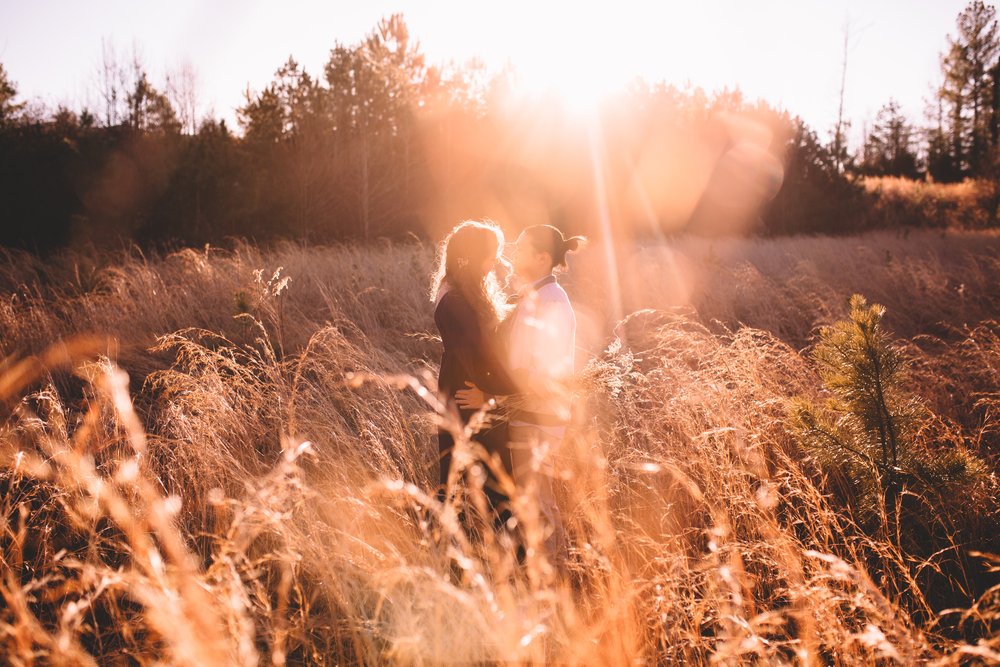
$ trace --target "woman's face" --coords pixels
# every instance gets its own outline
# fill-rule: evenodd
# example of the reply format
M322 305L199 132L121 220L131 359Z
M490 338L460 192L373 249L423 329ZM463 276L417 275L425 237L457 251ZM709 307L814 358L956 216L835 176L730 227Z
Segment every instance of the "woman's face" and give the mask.
M480 268L480 272L483 277L487 276L493 269L499 260L498 246L494 246L492 252L483 259Z

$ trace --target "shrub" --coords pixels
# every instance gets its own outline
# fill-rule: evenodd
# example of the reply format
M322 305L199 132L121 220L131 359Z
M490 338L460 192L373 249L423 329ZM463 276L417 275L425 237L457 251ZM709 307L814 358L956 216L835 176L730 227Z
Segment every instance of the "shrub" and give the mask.
M880 324L886 310L878 304L869 305L863 296L856 294L851 298L849 318L821 329L820 338L811 355L826 389L833 395L821 405L800 397L791 402L792 425L801 443L831 475L863 527L881 527L887 538L905 531L912 547L917 547L918 536L949 518L970 519L987 504L994 482L985 463L963 447L956 438L949 438L948 428L917 397L907 394L903 388L907 366L901 347L895 345Z

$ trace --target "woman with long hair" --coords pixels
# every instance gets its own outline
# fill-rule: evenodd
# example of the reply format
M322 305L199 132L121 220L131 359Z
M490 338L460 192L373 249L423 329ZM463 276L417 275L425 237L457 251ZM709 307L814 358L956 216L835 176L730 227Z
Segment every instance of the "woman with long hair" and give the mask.
M508 309L494 269L502 260L501 253L504 246L502 229L490 221L465 221L456 226L440 245L436 271L432 280L431 297L435 304L434 319L441 336L443 348L438 385L440 395L457 410L462 423L466 423L477 409L458 407L455 402L455 393L473 384L490 394L510 394L515 392L514 383L506 369L503 350L497 338L497 328ZM507 441L505 423L501 422L480 432L473 437L491 453L499 453L504 459L504 449ZM441 498L447 488L455 442L451 433L442 429L439 434ZM486 488L492 504L503 499L493 489Z
M516 307L504 323L505 357L511 376L518 380L518 394L514 401L508 400L508 436L513 480L519 489L534 487L539 510L549 524L549 534L545 542L550 555L557 560L565 559L567 544L555 496L554 481L559 475L560 450L570 418L572 399L567 384L574 374L576 319L573 307L565 291L558 283L556 276L568 268L567 254L576 251L587 241L583 236L566 237L558 228L549 225L534 225L524 229L510 250L516 294ZM457 404L464 409L475 409L497 392L479 386L458 391ZM548 453L540 457L540 448Z

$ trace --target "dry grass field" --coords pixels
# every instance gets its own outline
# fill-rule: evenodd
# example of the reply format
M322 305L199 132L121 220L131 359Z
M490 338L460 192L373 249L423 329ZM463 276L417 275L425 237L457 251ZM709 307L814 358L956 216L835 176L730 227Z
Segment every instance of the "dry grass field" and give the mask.
M75 251L44 260L12 252L0 258L0 512L0 652L10 664L702 664L989 664L1000 660L1000 610L997 475L1000 427L1000 234L915 231L840 238L728 239L679 238L614 253L597 242L576 258L564 280L579 316L578 404L559 493L573 548L568 563L556 569L534 548L542 538L530 496L513 496L514 513L529 550L519 565L507 534L459 526L458 504L482 510L480 454L463 439L457 461L470 466L470 485L457 501L440 504L432 493L437 450L433 382L439 352L427 293L434 248L416 243L361 246L191 249L160 257ZM821 327L844 320L855 292L885 307L884 334L906 364L896 391L919 410L906 440L918 461L946 461L929 485L904 484L889 503L811 448L791 399L826 405L833 387L815 355Z
M995 219L999 200L996 184L984 179L968 179L954 183L938 183L899 177L881 177L863 177L860 182L865 191L876 196L872 209L868 213L872 223L883 228L893 228L901 226L947 227L969 229L988 229Z

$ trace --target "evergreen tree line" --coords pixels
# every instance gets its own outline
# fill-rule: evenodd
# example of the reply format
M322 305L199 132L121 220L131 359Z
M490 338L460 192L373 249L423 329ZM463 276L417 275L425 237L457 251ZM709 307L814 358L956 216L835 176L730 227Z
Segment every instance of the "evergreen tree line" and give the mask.
M916 177L928 176L938 182L953 182L968 178L996 179L998 166L998 141L1000 137L1000 39L995 6L974 0L958 15L955 34L948 35L946 50L941 56L941 78L928 109L929 124L920 129L905 117L896 101L891 99L879 110L853 166L862 174Z
M117 243L126 238L144 246L217 243L232 235L254 239L296 238L312 242L406 236L435 237L460 218L490 216L515 226L548 221L573 231L592 231L608 218L620 232L651 235L677 231L790 233L855 231L878 223L859 175L927 176L940 181L995 177L1000 116L1000 51L994 7L973 1L960 15L942 62L943 78L929 127L918 131L891 100L879 113L858 154L847 158L795 116L730 90L707 94L700 89L637 81L602 105L596 130L556 99L517 96L515 71L490 72L480 64L429 66L399 14L383 20L358 44L336 44L318 77L289 57L263 91L248 91L238 114L239 132L214 118L196 119L190 72L156 87L137 58L124 66L108 49L99 75L100 109L40 111L19 100L16 85L0 66L0 244L46 250L80 242Z

